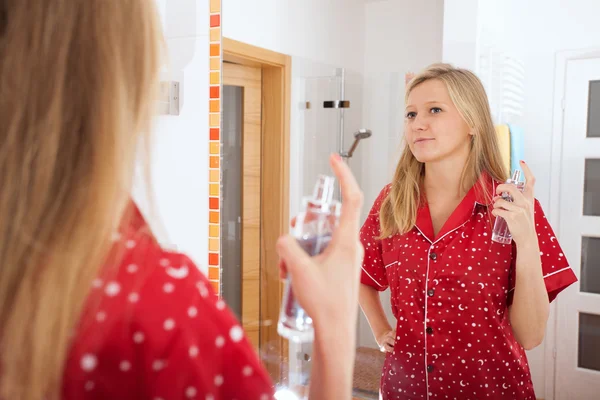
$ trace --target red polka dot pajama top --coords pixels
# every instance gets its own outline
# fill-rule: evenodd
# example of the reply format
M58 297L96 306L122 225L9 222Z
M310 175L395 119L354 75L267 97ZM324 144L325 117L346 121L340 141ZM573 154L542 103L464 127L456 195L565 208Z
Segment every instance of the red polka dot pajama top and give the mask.
M490 241L493 222L491 198L483 195L482 185L486 185L489 193L495 193L496 183L485 173L480 180L468 193L435 238L429 210L426 204L419 208L415 227L407 233L379 240L379 209L390 188L385 187L375 202L361 231L361 238L365 251L361 282L380 291L390 288L392 311L397 321L395 346L392 353L387 353L381 379L381 395L384 400L401 399L535 399L530 372L524 349L516 341L509 321L508 307L511 303L515 277L516 247ZM535 205L535 222L539 242L544 279L550 301L562 290L577 280L562 251L537 199Z
M149 235L132 234L138 229L132 229L114 238L123 242L126 252L120 266L107 269L93 282L87 305L75 336L64 374L63 395L64 400L132 400L137 399L160 400L190 399L207 400L266 400L272 398L273 392L271 381L239 324L224 302L216 296L209 282L188 257L162 250ZM139 213L132 224L141 225L143 221Z

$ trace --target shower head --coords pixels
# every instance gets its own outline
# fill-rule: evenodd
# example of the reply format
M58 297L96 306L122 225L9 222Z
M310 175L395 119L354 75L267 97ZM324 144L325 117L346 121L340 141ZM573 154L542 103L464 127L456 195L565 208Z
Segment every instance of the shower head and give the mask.
M352 145L348 151L341 154L343 158L344 157L347 158L351 158L353 154L353 153L356 149L360 140L369 138L372 134L372 131L368 129L360 129L354 133L354 137L355 139Z
M372 135L372 131L368 129L366 129L362 128L364 129L359 129L358 131L354 133L354 137L359 140L368 138Z

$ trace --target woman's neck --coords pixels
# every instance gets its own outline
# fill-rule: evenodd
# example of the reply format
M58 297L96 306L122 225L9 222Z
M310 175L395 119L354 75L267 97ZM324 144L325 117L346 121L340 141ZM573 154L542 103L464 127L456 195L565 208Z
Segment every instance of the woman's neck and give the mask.
M464 188L461 183L462 174L467 160L443 160L438 162L426 163L425 168L424 187L427 198L429 202L441 199L455 200L460 199L465 196Z

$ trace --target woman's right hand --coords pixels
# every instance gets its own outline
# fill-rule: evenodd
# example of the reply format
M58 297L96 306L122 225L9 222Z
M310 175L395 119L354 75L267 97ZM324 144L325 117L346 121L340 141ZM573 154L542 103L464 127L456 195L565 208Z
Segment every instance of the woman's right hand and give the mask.
M334 233L330 243L323 253L315 257L311 257L303 250L292 236L288 235L280 238L276 247L281 258L282 275L290 273L294 294L300 304L312 318L318 330L319 325L330 327L338 326L342 332L354 330L356 325L360 273L364 251L359 239L360 213L363 202L363 195L349 168L338 155L333 155L330 160L331 166L341 185L343 204L339 224Z
M381 352L393 352L395 343L396 332L393 330L389 330L381 334L376 337L376 340Z
M341 185L343 202L339 224L334 232L330 243L322 254L310 258L293 237L289 236L281 237L276 248L282 260L283 271L290 274L294 294L299 303L313 319L315 331L309 400L351 399L356 340L356 330L360 271L364 254L364 250L359 239L360 215L363 198L362 193L348 166L340 159L339 154L331 157L331 165Z

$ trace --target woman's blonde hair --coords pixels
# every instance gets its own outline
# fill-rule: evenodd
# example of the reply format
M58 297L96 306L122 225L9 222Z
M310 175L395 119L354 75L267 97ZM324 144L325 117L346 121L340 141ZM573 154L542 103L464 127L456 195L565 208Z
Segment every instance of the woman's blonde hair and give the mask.
M476 183L482 172L486 172L495 180L504 181L508 174L502 162L495 129L492 120L487 95L481 82L474 73L465 69L459 69L447 64L433 64L417 75L409 82L405 97L405 104L414 88L426 81L436 79L444 83L454 104L467 124L474 133L468 158L461 176L461 187L466 192ZM405 233L412 229L416 222L417 211L423 199L421 191L424 175L424 164L417 160L406 143L396 168L392 183L380 209L380 236L384 238L399 233Z
M14 400L58 399L71 337L75 330L93 279L105 263L112 248L111 236L126 213L139 143L149 133L158 87L158 75L163 51L161 25L152 0L0 0L0 179L3 184L0 204L0 398Z

